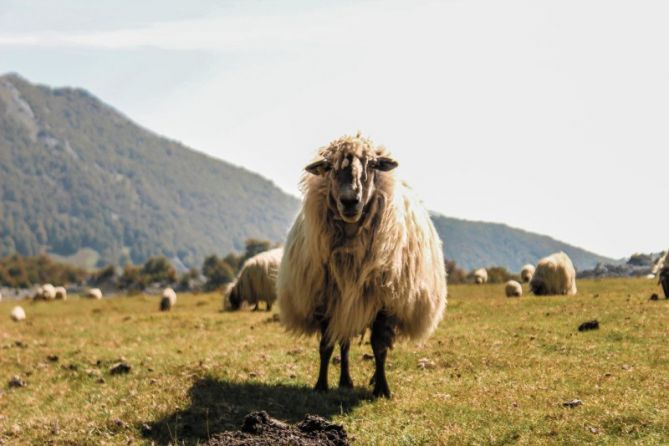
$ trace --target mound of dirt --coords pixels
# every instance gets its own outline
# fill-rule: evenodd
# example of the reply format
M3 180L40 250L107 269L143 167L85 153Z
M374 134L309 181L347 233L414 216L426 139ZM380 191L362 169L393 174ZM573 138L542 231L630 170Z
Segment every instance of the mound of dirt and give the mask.
M316 415L306 415L304 420L293 426L272 418L264 411L256 411L248 414L243 421L241 431L218 434L209 440L205 445L212 446L259 446L263 445L292 446L348 446L350 443L345 430L342 426L334 424Z

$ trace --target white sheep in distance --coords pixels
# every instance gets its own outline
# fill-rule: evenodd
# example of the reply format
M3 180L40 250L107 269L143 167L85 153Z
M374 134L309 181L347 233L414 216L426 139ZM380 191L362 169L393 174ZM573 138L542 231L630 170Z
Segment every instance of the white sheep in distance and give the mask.
M521 297L523 292L522 287L520 283L514 280L510 280L505 283L505 291L506 297Z
M270 311L277 297L276 284L279 267L283 256L283 248L278 248L262 252L246 260L234 282L226 287L224 294L224 307L233 310L239 309L243 302L255 305L254 311L257 310L261 301L265 301L267 311Z
M522 267L520 275L522 282L527 283L529 283L535 271L535 266L531 264L527 264Z
M38 287L34 295L33 300L41 300L50 301L55 299L56 295L56 289L52 284L48 283Z
M16 322L22 321L26 319L26 314L24 310L21 306L15 306L12 310L10 314L11 319Z
M537 266L534 274L530 282L530 290L536 295L574 295L577 293L576 280L576 271L570 258L563 252L558 252L540 260Z
M91 288L85 293L85 297L98 300L98 299L102 299L102 291L98 288Z
M160 303L160 311L168 311L176 304L177 298L176 292L171 288L169 287L164 289L162 295Z
M374 396L391 397L385 374L386 355L396 335L416 340L424 339L434 331L442 317L446 304L447 289L442 244L427 211L408 186L397 179L392 171L398 165L385 148L376 146L369 140L358 135L338 139L319 151L316 160L308 165L301 185L304 195L302 207L288 235L278 280L278 301L281 321L290 332L305 335L320 333L320 370L315 390L324 391L328 389L327 370L335 343L339 343L341 351L340 387L351 387L348 356L351 339L371 327L371 345L375 356Z
M488 274L486 269L485 268L481 268L474 271L474 275L475 283L478 284L483 284L487 283L488 279Z
M55 287L55 299L60 300L67 300L67 292L65 288L61 286L62 287Z

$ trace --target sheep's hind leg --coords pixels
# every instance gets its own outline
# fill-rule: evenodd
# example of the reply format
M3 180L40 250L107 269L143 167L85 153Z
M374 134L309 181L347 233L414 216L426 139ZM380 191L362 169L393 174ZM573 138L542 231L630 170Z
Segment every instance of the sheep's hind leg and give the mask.
M387 381L385 373L385 363L388 349L392 347L395 334L395 324L393 318L383 311L380 311L377 315L372 327L371 343L375 359L375 373L373 378L374 384L373 396L377 397L381 397L391 398L391 393Z
M341 368L339 386L341 388L353 388L353 383L352 379L350 375L349 366L349 359L350 341L345 341L340 343L341 363Z
M328 370L329 362L334 350L334 345L331 344L327 336L326 337L327 324L323 324L321 331L321 338L319 347L320 359L320 367L318 380L314 388L315 391L320 392L326 392L328 389Z

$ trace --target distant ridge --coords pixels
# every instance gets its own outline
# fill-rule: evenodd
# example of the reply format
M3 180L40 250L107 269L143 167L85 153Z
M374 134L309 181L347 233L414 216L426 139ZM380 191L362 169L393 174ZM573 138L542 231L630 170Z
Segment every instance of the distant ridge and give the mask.
M259 175L197 152L140 127L83 89L38 87L15 74L0 76L0 255L16 252L30 254L47 251L65 258L85 257L80 252L85 249L96 264L140 262L152 255L163 254L191 266L199 266L205 255L242 249L245 238L253 237L281 241L297 209L298 201Z
M585 269L594 267L598 262L609 263L618 263L614 260L585 250L554 239L550 237L510 227L505 224L471 221L452 218L433 213L432 218L436 228L445 243L445 254L447 258L456 260L457 264L466 269L499 265L503 266L512 271L519 271L525 263L535 264L541 258L558 251L563 251L569 255L577 269Z

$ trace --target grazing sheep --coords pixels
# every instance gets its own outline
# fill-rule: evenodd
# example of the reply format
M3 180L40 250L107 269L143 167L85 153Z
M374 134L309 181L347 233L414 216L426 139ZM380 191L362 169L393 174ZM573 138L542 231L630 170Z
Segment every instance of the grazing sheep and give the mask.
M657 264L658 265L657 272L659 276L659 282L662 286L665 296L665 298L669 299L669 249L664 257L659 260Z
M235 281L227 287L224 294L227 298L224 301L226 307L235 310L239 309L243 301L255 305L254 311L258 310L259 302L262 301L266 302L266 308L269 312L277 298L276 283L280 263L283 256L283 248L278 248L262 252L246 260Z
M534 265L528 264L527 264L522 267L520 275L521 277L522 282L527 283L531 281L533 274L534 276L535 269Z
M67 300L67 292L65 288L63 287L56 287L55 290L55 299L62 300Z
M559 252L551 255L540 260L537 266L534 274L530 282L530 290L536 295L574 295L577 293L576 280L576 272L571 260L564 252Z
M441 319L446 305L447 287L442 245L427 211L406 184L396 179L393 170L398 164L383 147L377 147L369 140L358 135L339 139L319 151L317 160L308 165L301 185L305 196L302 207L289 233L278 277L278 299L281 321L290 332L307 335L320 333L320 370L315 390L324 391L328 389L327 370L335 343L339 343L341 351L340 387L353 387L349 372L349 340L371 327L371 341L376 367L373 379L375 396L391 397L385 374L386 355L396 335L418 340L423 339L432 333Z
M520 283L514 280L508 280L505 285L505 289L506 297L521 297L523 292L522 287Z
M0 293L0 303L2 300L2 293Z
M485 268L481 268L474 271L474 275L475 283L478 284L483 284L487 283L488 279L488 274L486 269Z
M93 299L102 299L102 293L100 289L98 288L93 288L91 289L90 289L86 292L85 297Z
M12 320L17 322L22 321L26 319L26 315L24 310L21 306L17 306L12 309L10 316Z
M164 289L160 303L160 311L170 311L171 307L175 305L177 300L177 296L175 292L172 288L169 287Z
M33 298L35 300L43 300L47 301L54 300L56 296L56 288L51 284L47 283L37 288L36 292Z

